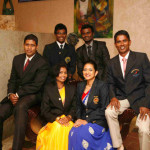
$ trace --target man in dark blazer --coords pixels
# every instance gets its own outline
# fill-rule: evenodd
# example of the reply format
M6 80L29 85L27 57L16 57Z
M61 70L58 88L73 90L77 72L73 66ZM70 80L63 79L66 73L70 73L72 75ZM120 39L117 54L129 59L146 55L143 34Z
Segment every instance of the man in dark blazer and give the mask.
M89 60L91 60L95 61L98 67L98 73L97 78L101 80L106 80L106 65L108 61L110 58L110 56L105 42L93 40L94 32L94 30L92 26L88 24L86 24L82 26L81 30L81 34L82 38L85 42L85 44L78 48L77 51L77 66L78 74L83 80L83 73L82 75L83 67L84 63Z
M131 44L130 37L127 31L123 30L121 30L116 33L114 37L115 43L115 45L119 53L120 54L111 59L108 65L108 79L110 99L110 103L107 107L106 111L105 112L106 118L109 126L113 144L113 146L119 150L123 150L124 148L121 137L118 119L118 115L122 114L126 109L130 107L135 110L135 111L138 115L136 123L139 129L140 150L148 150L150 146L150 110L150 63L146 54L144 53L135 52L131 51L129 47L130 47Z
M24 42L24 49L25 53L15 56L13 60L12 68L10 78L8 82L8 96L3 99L0 104L0 149L2 149L2 141L3 123L8 117L12 115L13 112L14 116L15 129L14 134L13 145L12 149L15 150L21 150L24 142L26 127L28 119L28 112L27 112L29 108L39 103L40 103L41 97L41 91L45 82L46 78L48 74L48 65L42 56L37 52L38 44L38 40L36 36L32 34L30 34L25 37Z
M56 37L56 41L53 43L46 45L43 52L43 55L47 60L50 66L49 76L50 75L51 77L51 71L52 67L59 63L65 63L67 66L69 77L70 79L74 73L76 69L76 56L75 49L72 45L68 45L65 41L67 34L67 29L65 25L60 23L61 24L57 24L55 27L54 33Z

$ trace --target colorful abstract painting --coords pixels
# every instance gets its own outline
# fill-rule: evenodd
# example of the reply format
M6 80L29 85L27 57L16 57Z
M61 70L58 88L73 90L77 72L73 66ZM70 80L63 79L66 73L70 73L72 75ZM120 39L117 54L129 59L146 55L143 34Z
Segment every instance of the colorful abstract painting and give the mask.
M74 32L80 36L80 30L83 24L91 24L94 28L95 38L112 38L113 32L113 1L115 0L74 0Z

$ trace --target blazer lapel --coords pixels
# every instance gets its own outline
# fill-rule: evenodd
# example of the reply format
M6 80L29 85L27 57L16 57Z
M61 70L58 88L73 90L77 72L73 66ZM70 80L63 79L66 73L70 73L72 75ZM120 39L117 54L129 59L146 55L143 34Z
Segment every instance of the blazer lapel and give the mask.
M89 59L87 52L87 51L85 43L82 48L84 59L85 57L85 61L88 61Z
M38 59L39 58L39 54L37 52L35 55L29 63L29 64L25 70L26 71L23 71L23 78L25 76L32 67L33 65L34 67L34 65ZM23 70L23 68L21 69Z
M63 106L62 102L61 97L58 90L57 83L55 86L54 84L53 91L52 89L54 96L55 94L56 99L55 99L57 104L58 104L59 107L60 105L60 108L63 108Z
M96 86L97 85L97 81L96 80L98 79L95 79L90 91L88 100L87 105L88 106L93 100L94 95Z
M95 58L96 54L95 54L98 47L97 43L94 41L93 42L92 55L92 59L95 60Z
M131 50L129 56L130 57L128 57L126 69L125 76L126 77L132 67L135 63L136 57L135 59L135 55Z
M64 108L66 108L69 103L70 99L69 100L70 94L68 85L65 85L65 99Z
M115 71L117 71L119 76L123 78L121 79L124 79L123 76L121 68L120 60L119 59L119 55L117 55L115 65L115 69L114 67Z
M20 68L19 68L21 76L22 78L23 74L24 62L25 62L26 54L24 54L22 59L21 60L19 64L20 64Z

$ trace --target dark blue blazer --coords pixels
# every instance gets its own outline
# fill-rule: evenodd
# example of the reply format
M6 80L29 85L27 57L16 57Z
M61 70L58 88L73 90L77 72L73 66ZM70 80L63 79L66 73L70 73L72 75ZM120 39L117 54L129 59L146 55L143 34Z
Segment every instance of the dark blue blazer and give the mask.
M79 119L83 119L87 121L88 122L95 123L106 128L107 128L107 122L105 118L105 111L107 104L108 106L109 100L108 87L106 83L97 79L96 78L91 88L88 100L87 106L84 105L81 98L82 98L83 93L86 85L86 81L80 82L77 86L77 118Z
M146 54L144 53L142 53L130 51L129 57L127 63L126 71L125 74L125 78L123 78L119 59L119 55L118 55L111 59L108 65L108 79L110 98L117 97L119 100L128 99L131 107L132 108L138 113L139 113L139 107L145 107L150 108L150 63Z

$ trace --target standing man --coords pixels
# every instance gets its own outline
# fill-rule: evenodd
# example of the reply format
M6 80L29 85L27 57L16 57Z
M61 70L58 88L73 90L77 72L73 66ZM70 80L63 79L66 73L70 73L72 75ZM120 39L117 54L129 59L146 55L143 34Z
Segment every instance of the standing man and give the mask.
M42 57L37 51L38 45L38 40L36 36L32 34L25 36L24 43L24 49L25 53L15 56L13 60L12 68L10 78L8 82L8 96L3 99L0 104L0 150L2 150L2 141L3 123L8 117L12 115L13 112L14 116L15 128L14 134L13 145L12 150L21 150L23 146L28 118L28 109L37 104L40 103L41 97L41 91L45 82L46 78L48 74L48 65Z
M67 34L67 29L65 25L60 23L61 24L57 24L55 27L54 33L56 38L56 41L53 43L46 45L43 52L43 56L46 58L49 63L50 67L50 71L52 67L59 63L65 63L67 66L69 77L70 79L74 73L76 69L76 55L74 47L65 43L65 41Z
M106 65L110 57L108 50L106 46L106 43L101 41L97 41L93 40L94 32L94 30L92 26L88 24L86 24L82 26L81 30L81 34L82 38L85 42L85 44L78 48L77 51L77 64L78 74L83 80L83 73L82 75L83 67L84 63L89 60L91 60L95 61L98 67L98 76L97 74L98 79L102 80L106 80Z
M127 31L121 30L116 33L114 37L115 43L115 45L119 53L120 54L111 59L108 65L108 79L110 98L110 103L107 107L106 111L105 112L106 118L108 123L113 144L113 148L118 148L118 150L124 150L124 145L123 147L122 139L120 133L120 129L118 119L118 115L122 114L126 109L130 107L135 110L135 111L138 115L136 123L139 129L140 150L149 150L150 146L150 108L150 63L145 53L134 52L130 50L131 40L130 42L130 37Z

